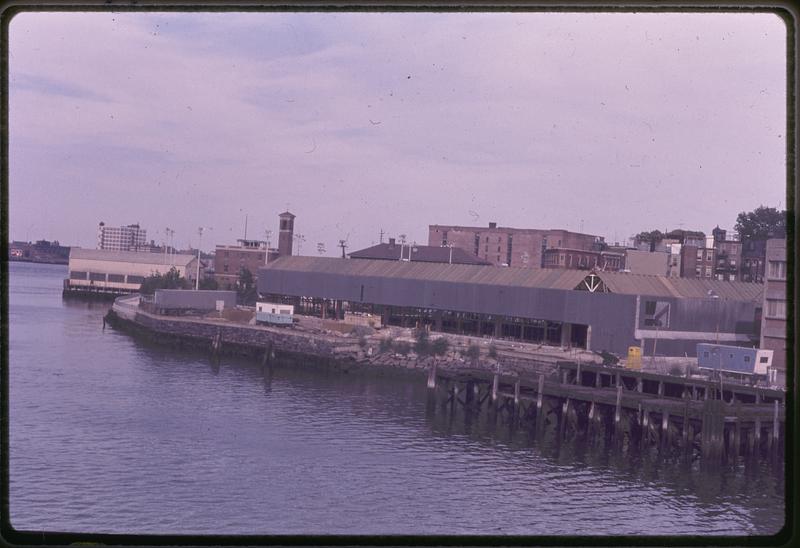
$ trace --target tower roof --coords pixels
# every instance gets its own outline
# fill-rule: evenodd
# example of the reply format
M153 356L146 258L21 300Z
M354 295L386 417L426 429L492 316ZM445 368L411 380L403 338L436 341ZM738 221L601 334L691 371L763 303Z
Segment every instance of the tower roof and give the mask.
M280 218L286 217L295 218L296 216L287 210L279 215Z

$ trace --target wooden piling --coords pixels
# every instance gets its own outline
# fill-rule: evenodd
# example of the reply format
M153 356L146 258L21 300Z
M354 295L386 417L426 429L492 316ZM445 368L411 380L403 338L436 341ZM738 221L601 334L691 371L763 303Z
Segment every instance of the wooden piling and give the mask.
M581 363L579 362L577 366L576 379L575 385L582 385L581 372Z
M499 381L499 376L496 372L493 376L492 389L491 396L491 400L493 404L496 402L498 393Z
M661 437L661 444L663 448L667 448L670 444L669 433L669 411L666 407L662 409Z
M774 402L773 425L773 431L772 433L773 443L777 448L777 442L778 442L780 426L779 423L779 403L776 399Z
M435 361L429 371L427 383L427 388L432 389L436 389L436 380L437 366Z
M515 384L514 389L514 405L517 406L519 405L520 385L520 380L518 379Z
M541 413L543 400L544 384L544 374L540 374L538 382L537 404L537 414Z

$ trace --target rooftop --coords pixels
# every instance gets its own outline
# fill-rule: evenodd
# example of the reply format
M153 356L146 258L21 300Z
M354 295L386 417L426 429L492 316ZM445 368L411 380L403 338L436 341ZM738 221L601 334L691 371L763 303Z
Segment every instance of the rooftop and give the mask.
M513 268L462 264L433 263L420 261L352 260L337 258L297 256L285 256L267 265L260 270L279 270L317 272L333 274L359 276L372 276L442 281L459 283L515 286L571 290L576 289L591 272L576 270ZM763 284L702 279L672 278L660 276L601 271L595 273L611 293L682 298L710 298L708 292L712 289L722 300L732 300L761 302L763 295Z
M72 247L70 251L70 259L77 259L145 264L161 265L165 265L165 255L161 253L138 252L122 251L88 249ZM166 257L169 264L177 266L185 266L197 257L192 255L182 254L173 254Z
M468 253L461 248L453 247L454 248L422 245L400 244L390 242L377 245L350 253L350 258L358 259L392 260L399 261L401 249L404 257L412 256L410 262L421 261L419 262L449 263L452 248L452 264L487 265L492 264Z

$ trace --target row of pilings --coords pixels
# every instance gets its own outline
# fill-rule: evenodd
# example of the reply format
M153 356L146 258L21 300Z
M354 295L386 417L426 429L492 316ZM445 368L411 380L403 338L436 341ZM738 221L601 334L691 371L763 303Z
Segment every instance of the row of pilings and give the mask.
M712 391L711 397L698 399L658 397L629 390L620 381L614 386L600 388L565 384L561 375L554 378L543 374L527 379L508 377L495 374L441 372L431 367L428 377L428 404L447 413L485 413L494 421L501 420L516 427L529 428L535 436L554 436L561 441L577 437L613 445L624 451L655 452L669 458L682 458L690 462L699 459L703 464L736 463L740 459L763 458L780 458L784 451L784 411L782 402L775 400L769 403L745 404L717 399Z

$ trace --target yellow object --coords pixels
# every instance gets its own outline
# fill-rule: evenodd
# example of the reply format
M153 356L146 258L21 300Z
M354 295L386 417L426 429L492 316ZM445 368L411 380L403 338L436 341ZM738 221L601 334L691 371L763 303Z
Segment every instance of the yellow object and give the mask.
M628 355L626 363L626 368L634 370L641 370L641 349L636 346L630 346L628 349Z

